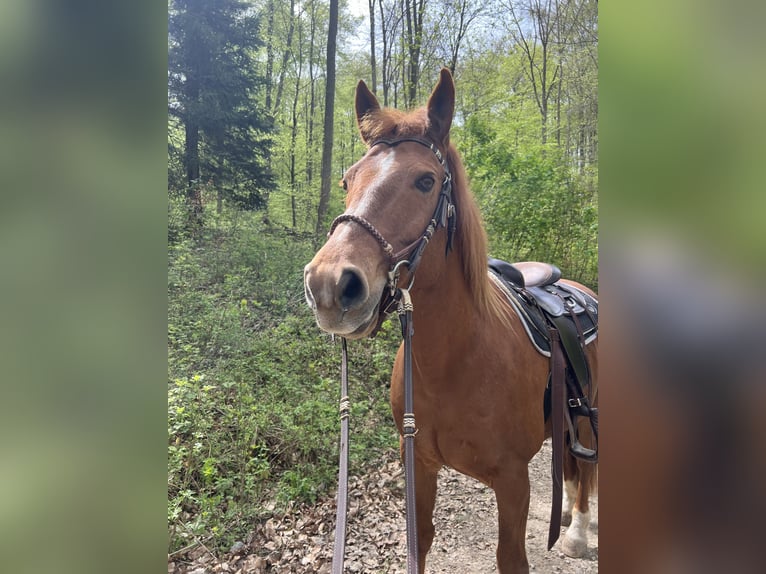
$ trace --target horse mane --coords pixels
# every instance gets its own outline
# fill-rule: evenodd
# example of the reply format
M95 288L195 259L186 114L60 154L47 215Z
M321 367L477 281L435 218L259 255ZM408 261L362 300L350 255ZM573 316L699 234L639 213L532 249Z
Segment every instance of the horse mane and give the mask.
M457 213L457 227L454 245L463 266L463 273L474 300L474 304L480 314L487 319L496 318L509 327L512 325L509 306L504 297L492 284L488 276L488 243L478 206L469 188L466 172L461 158L454 144L447 142L446 159L452 173L453 187L452 191ZM360 132L368 145L379 139L392 139L398 137L422 137L427 138L430 127L426 108L422 107L410 112L405 112L392 108L379 108L366 114L359 123Z
M488 276L488 241L478 206L470 190L464 165L454 144L449 143L447 154L447 161L452 173L453 185L452 191L457 213L457 228L454 244L462 262L464 275L474 299L474 303L481 315L487 318L495 318L511 328L510 309L504 297L491 282Z

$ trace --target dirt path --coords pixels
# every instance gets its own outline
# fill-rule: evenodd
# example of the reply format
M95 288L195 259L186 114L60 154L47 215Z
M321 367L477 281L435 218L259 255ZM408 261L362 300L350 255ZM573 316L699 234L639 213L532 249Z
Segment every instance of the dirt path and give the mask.
M284 516L271 518L225 556L217 557L201 548L196 549L183 559L168 563L168 574L207 574L225 572L240 574L301 573L329 574L332 559L335 504L332 499L310 507L304 507ZM369 574L405 574L406 540L404 530L403 474L401 465L392 455L363 476L350 478L349 509L346 560L346 572ZM427 574L481 574L497 572L495 561L497 518L493 492L477 482L446 468L440 474L435 518L436 536L427 564ZM593 518L589 534L589 550L584 559L570 559L560 552L558 542L549 553L546 546L550 508L550 444L548 440L530 465L531 497L526 544L531 570L536 572L576 574L598 572L598 496L593 496L591 513Z

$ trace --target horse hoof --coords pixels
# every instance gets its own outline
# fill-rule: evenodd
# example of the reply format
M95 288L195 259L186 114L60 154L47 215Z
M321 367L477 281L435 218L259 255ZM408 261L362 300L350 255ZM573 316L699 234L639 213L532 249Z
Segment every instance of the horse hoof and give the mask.
M561 544L561 548L564 554L572 558L580 558L584 556L587 550L587 541L580 538L575 538L565 535L562 540Z

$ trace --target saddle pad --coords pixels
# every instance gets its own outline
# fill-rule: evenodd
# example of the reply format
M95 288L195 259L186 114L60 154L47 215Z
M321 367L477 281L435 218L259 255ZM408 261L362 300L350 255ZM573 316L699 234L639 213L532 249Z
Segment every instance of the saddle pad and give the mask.
M574 287L559 282L542 287L521 288L505 281L490 268L488 272L490 278L502 291L520 320L531 342L540 354L550 358L550 342L548 330L551 321L545 314L554 317L564 317L573 323L569 309L576 315L585 338L585 345L589 344L597 338L598 324L598 301L586 293Z

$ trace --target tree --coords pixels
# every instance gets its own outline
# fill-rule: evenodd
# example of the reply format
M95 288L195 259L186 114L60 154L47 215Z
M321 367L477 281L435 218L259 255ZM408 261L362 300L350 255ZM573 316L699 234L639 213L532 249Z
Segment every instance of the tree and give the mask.
M528 76L541 117L541 141L544 146L547 142L550 98L559 79L560 67L554 60L551 48L555 32L555 26L558 16L558 2L554 0L522 0L517 7L517 0L510 0L507 5L515 28L514 37L522 49L527 61L528 69Z
M320 234L329 203L331 180L334 118L334 109L336 74L336 64L335 60L338 25L338 0L330 0L330 8L327 51L327 73L325 103L323 153L322 154L320 199L317 213L316 234Z
M370 55L371 77L371 85L373 94L377 91L377 66L376 59L375 36L375 0L368 0L370 27Z
M406 90L406 103L407 107L413 107L417 102L417 92L420 75L420 64L421 52L423 41L423 22L426 6L426 0L403 0L406 26L405 33L405 42L407 47L409 58L407 67Z
M186 174L186 194L192 222L201 223L202 207L201 183L211 183L218 191L219 208L225 197L244 209L262 209L274 181L267 166L271 142L268 135L273 128L267 114L261 110L256 95L262 79L257 75L254 54L261 45L258 35L259 21L248 5L238 0L220 0L216 2L201 0L173 0L169 12L169 50L168 75L169 114L178 119L185 133L183 161Z
M447 64L454 77L461 48L466 38L470 26L486 10L486 5L480 2L475 4L469 0L442 0L443 4L442 35L446 37L449 50Z

